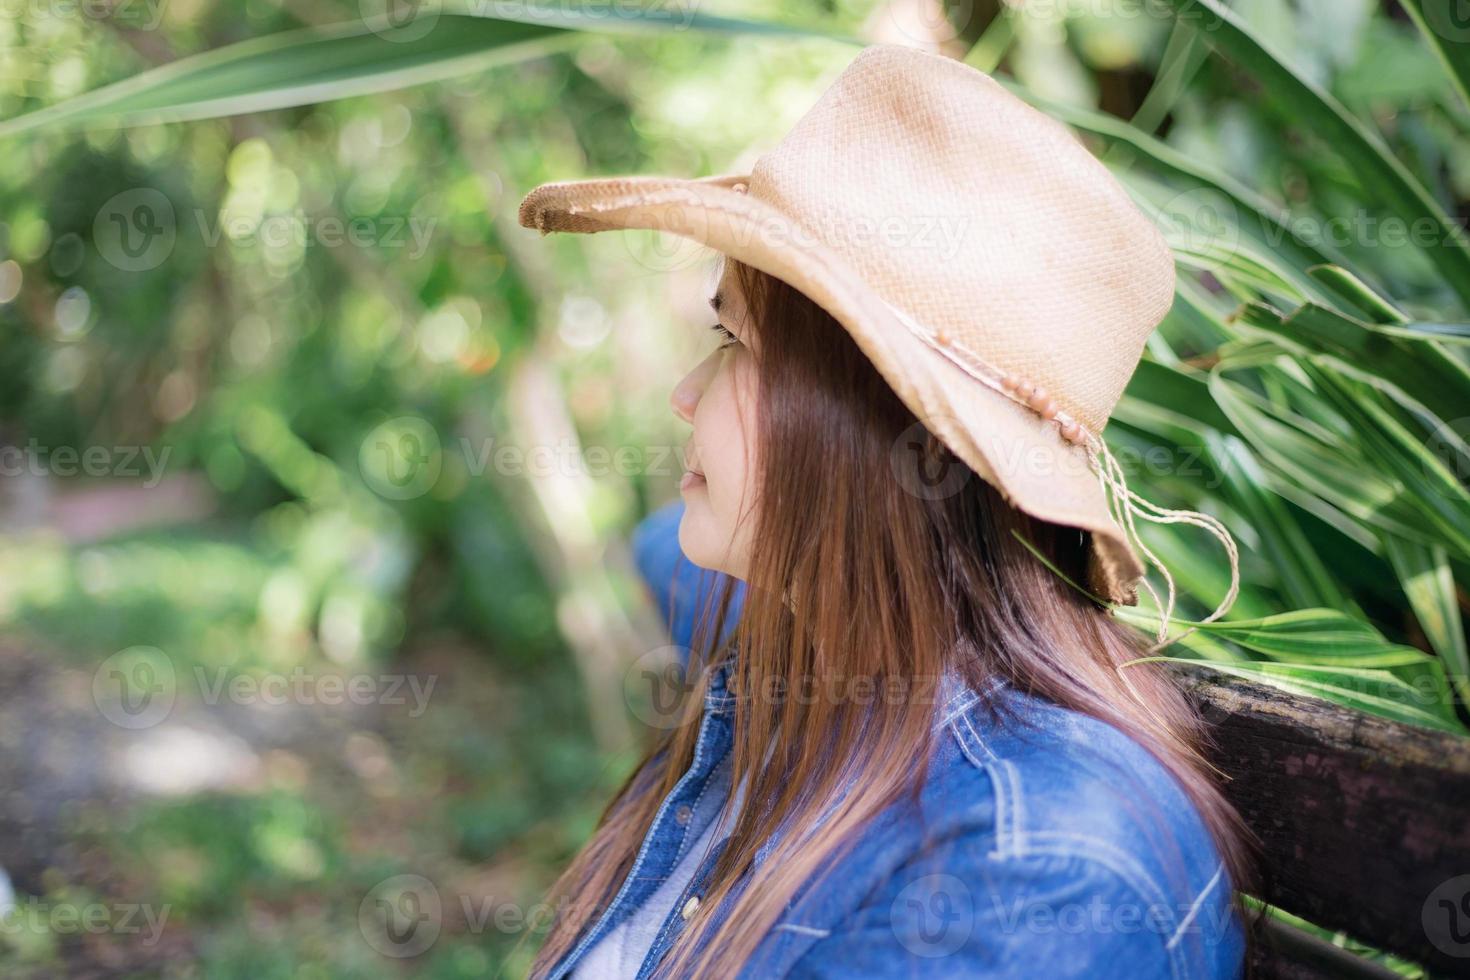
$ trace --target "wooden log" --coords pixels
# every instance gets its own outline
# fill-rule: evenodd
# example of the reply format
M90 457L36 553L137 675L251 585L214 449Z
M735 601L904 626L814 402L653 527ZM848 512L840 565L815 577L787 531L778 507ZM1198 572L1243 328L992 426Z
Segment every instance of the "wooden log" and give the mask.
M1231 778L1225 791L1265 846L1264 900L1309 921L1418 962L1436 974L1470 976L1470 738L1387 720L1194 665L1169 665L1211 725L1216 746L1211 760Z

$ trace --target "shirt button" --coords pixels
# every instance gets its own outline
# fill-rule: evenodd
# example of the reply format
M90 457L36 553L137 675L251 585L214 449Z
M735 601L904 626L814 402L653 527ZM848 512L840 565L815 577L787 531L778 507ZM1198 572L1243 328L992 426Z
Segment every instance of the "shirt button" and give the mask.
M686 804L682 804L675 810L675 818L678 824L683 825L687 825L692 817L692 809Z
M690 918L699 907L700 901L699 896L691 896L682 907L681 914L682 918L686 920Z

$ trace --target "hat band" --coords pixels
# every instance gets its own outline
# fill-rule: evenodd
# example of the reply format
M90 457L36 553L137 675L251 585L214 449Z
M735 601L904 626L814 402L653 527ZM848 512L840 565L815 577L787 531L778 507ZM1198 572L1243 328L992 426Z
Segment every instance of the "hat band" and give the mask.
M1139 580L1157 605L1163 606L1157 637L1159 642L1147 649L1152 654L1196 631L1198 624L1188 628L1172 639L1165 640L1175 601L1175 583L1166 566L1143 541L1134 522L1135 516L1160 524L1185 523L1206 529L1223 543L1231 562L1231 585L1223 601L1200 624L1213 621L1229 609L1238 593L1239 579L1238 549L1229 531L1217 518L1201 512L1161 508L1128 488L1123 470L1101 436L1093 433L1075 417L1057 408L1044 389L1002 370L965 347L955 343L943 329L928 328L891 302L882 300L894 315L915 335L968 374L1004 396L1035 411L1045 419L1058 422L1062 437L1084 449L1089 462L1097 473L1113 519L1129 539L1162 573L1168 585L1168 601L1163 604L1145 576Z
M921 324L902 309L884 300L885 304L909 330L967 373L1006 397L1036 412L1046 419L1056 421L1063 438L1077 445L1086 445L1099 439L1080 420L1057 407L1044 388L1024 380L991 364L967 348L956 343L942 328L933 329Z

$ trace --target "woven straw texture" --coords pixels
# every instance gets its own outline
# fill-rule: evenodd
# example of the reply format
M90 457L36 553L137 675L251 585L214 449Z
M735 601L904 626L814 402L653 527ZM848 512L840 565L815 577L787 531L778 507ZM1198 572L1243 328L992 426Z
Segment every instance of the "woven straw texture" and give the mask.
M1082 447L1060 436L1057 423L975 379L893 313L896 308L989 365L1043 388L1057 406L1099 436L1140 359L1143 346L1174 300L1175 264L1162 236L1109 173L1063 125L1024 103L987 75L957 61L900 45L880 44L859 53L780 142L757 159L749 174L697 178L635 176L552 182L535 188L520 203L519 222L544 234L636 228L664 231L692 239L787 281L835 316L917 417L1013 505L1039 518L1093 532L1088 587L1113 602L1134 605L1143 566L1110 512L1107 496Z

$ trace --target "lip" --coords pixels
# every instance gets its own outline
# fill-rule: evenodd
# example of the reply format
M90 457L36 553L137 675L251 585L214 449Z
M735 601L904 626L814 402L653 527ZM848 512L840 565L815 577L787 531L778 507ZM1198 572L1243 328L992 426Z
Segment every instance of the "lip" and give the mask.
M684 447L683 458L685 472L681 478L678 489L682 492L696 486L703 487L706 483L704 473L691 465L687 462L693 457L692 441Z

